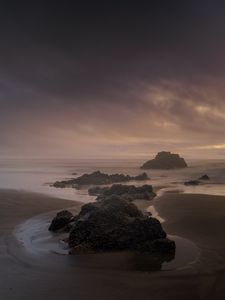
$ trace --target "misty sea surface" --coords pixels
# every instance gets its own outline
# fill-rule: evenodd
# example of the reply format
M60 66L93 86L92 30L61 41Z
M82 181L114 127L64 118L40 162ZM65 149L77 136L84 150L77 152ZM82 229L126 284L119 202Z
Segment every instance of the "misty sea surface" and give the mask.
M73 188L56 188L49 186L54 182L58 180L63 180L73 178L81 175L85 173L90 173L99 170L102 172L110 174L117 173L121 173L131 175L137 175L143 172L139 167L146 161L142 159L112 159L114 160L106 159L0 159L0 188L9 189L14 189L41 193L60 198L80 201L86 203L94 200L94 197L87 195L87 186L78 190ZM225 160L187 160L188 168L177 170L149 170L145 171L148 175L150 180L138 182L131 182L127 183L136 185L151 184L154 188L164 187L163 191L178 191L186 193L208 194L215 195L225 195ZM184 181L197 179L204 174L208 174L211 180L202 182L199 186L184 186ZM76 175L71 174L76 173Z

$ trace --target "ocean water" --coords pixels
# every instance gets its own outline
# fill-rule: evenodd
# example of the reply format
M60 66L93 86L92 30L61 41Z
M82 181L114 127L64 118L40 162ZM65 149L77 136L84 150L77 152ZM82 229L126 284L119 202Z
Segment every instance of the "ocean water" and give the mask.
M144 161L139 159L127 160L103 160L90 159L86 160L70 159L0 159L0 188L23 190L47 194L55 197L80 201L85 202L93 201L94 198L87 194L87 188L78 189L66 188L62 189L52 187L49 185L57 180L62 180L99 170L109 174L116 173L120 173L132 175L137 175L144 171L139 168ZM165 187L164 191L178 190L185 193L195 193L217 195L225 195L225 160L191 160L187 162L190 167L180 170L150 170L146 171L151 179L144 182L132 182L128 183L138 185L147 184L151 184L155 187ZM183 182L189 180L196 179L204 174L208 174L211 179L198 186L184 186ZM75 173L78 175L71 175Z
M73 268L77 266L83 268L86 266L96 268L149 272L163 270L167 271L179 268L185 268L196 262L200 254L198 247L192 242L181 237L171 236L176 242L176 254L169 257L157 256L122 252L83 256L74 256L72 260L67 261L67 255L68 249L58 241L63 237L52 235L47 229L54 213L53 212L33 217L17 227L15 231L15 237L24 246L26 262L29 254L29 260L34 264L41 265L44 260L44 264L56 268L61 267L65 265ZM99 170L107 174L120 173L132 175L137 175L144 171L139 168L143 162L142 160L73 160L69 159L59 160L18 160L0 160L0 188L14 189L23 190L47 194L56 197L80 201L84 203L94 201L95 197L88 196L87 187L81 189L67 188L60 189L52 187L51 184L57 180L62 180ZM156 188L161 187L158 194L168 191L178 190L187 193L203 193L217 195L225 195L225 161L188 161L189 168L178 170L152 170L146 171L151 179L144 182L133 182L127 183L136 185L151 184ZM193 187L184 186L183 182L187 180L195 179L206 173L212 179L199 186ZM163 223L163 221L151 205L148 210ZM61 254L59 256L51 255L52 253L57 254ZM76 176L71 174L76 172Z

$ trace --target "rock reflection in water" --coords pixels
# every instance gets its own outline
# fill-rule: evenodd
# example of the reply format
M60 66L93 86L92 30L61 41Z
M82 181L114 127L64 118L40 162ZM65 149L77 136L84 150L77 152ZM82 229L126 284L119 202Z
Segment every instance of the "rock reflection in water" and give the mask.
M162 270L163 268L163 263L167 263L170 262L175 259L175 253L172 253L168 254L134 254L128 262L128 270L133 270L145 272L158 271Z

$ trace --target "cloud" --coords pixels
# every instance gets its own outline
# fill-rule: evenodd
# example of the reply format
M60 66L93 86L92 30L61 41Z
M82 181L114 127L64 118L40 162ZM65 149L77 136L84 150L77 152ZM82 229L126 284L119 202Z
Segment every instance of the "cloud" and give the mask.
M37 96L35 92L25 90L25 94L30 96L26 99L38 100L27 103L22 98L22 105L9 106L2 104L5 109L5 117L1 118L1 139L4 143L3 153L8 149L10 153L25 153L40 155L68 155L89 156L114 155L117 148L121 150L124 156L129 155L139 156L161 149L178 149L183 153L188 152L190 148L198 150L218 149L214 145L224 144L223 135L223 129L225 125L225 106L222 96L218 92L219 85L211 87L203 81L202 85L185 87L185 83L164 81L155 86L147 83L139 83L122 92L114 92L106 98L96 99L77 102L66 98L62 99L53 97L44 99L44 95Z
M225 25L224 4L220 1L189 1L185 4L178 1L171 1L163 5L161 1L132 4L111 5L107 7L101 2L87 5L51 6L45 5L44 10L40 4L34 7L20 5L13 14L11 6L6 5L0 12L2 39L0 54L0 155L83 156L143 156L161 149L179 151L188 155L214 155L218 145L224 145L225 107L225 94L224 81L225 77L224 38Z

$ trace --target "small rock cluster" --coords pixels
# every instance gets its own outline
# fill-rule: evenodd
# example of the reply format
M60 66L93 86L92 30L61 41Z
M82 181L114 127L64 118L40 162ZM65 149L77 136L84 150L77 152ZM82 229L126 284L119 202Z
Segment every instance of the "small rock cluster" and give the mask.
M86 185L103 185L117 183L124 182L128 182L133 180L140 181L148 180L149 179L147 174L145 173L136 176L132 176L121 174L113 174L109 175L101 172L100 171L96 171L90 174L84 174L80 177L74 178L67 180L61 181L57 181L52 185L57 188L74 187Z
M200 182L202 181L206 181L210 180L210 177L206 174L204 175L203 175L197 179L195 180L191 180L184 182L184 185L189 186L196 186L202 183Z
M115 195L119 196L126 200L131 201L142 199L145 200L152 200L156 195L153 191L153 189L151 185L145 185L138 187L137 187L133 185L129 185L115 184L110 187L93 187L88 190L89 195L97 196L96 200L98 201L110 196Z

